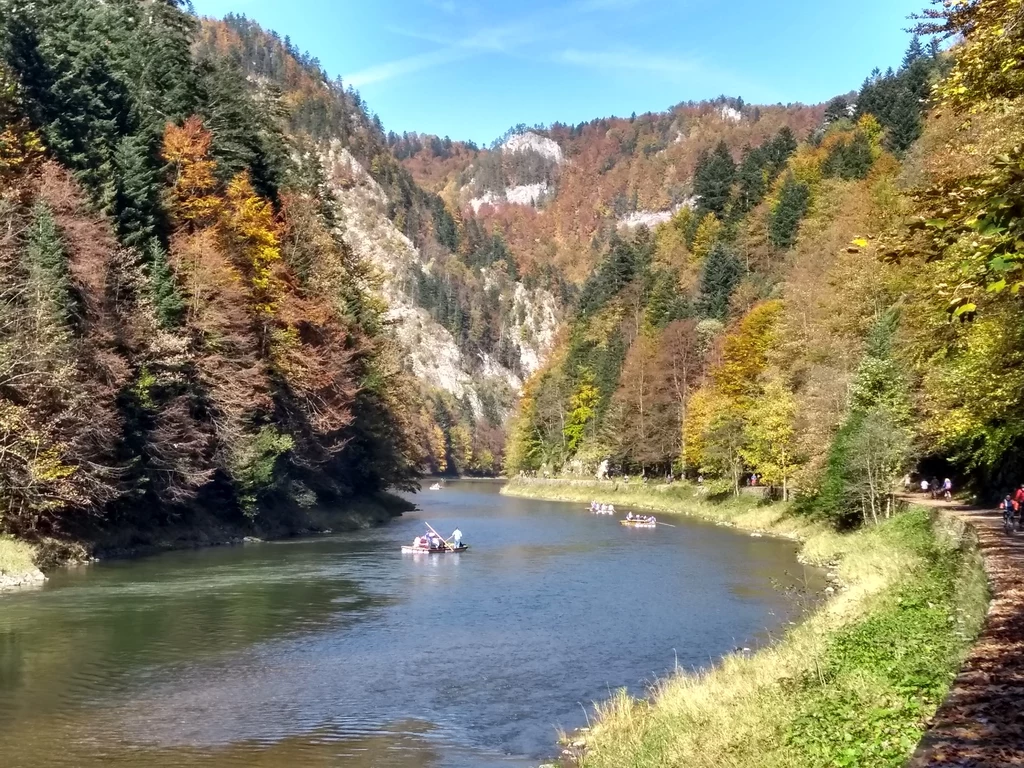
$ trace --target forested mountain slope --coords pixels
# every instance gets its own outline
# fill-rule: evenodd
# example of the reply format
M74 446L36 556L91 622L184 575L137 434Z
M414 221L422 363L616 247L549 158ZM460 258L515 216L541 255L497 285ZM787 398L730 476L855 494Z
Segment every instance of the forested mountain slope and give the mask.
M556 325L554 300L544 292L521 285L502 247L415 184L387 149L379 123L367 115L357 95L326 79L315 62L242 18L202 23L174 0L129 0L113 3L55 0L31 4L3 2L0 44L0 297L0 530L23 535L81 532L97 526L178 524L200 509L230 521L258 518L267 508L307 507L410 483L420 471L493 471L500 466L504 417L524 376L537 366Z
M943 77L958 58L915 40L898 70L871 73L858 93L834 99L799 133L784 123L739 151L724 139L699 151L685 192L640 205L658 209L680 200L685 203L649 228L620 217L576 299L564 338L546 366L528 383L507 452L509 471L582 474L609 471L699 477L734 491L753 473L786 497L798 489L803 508L843 523L890 514L896 481L915 465L991 488L1019 454L1016 316L1018 301L1007 292L1017 262L994 260L987 267L1009 273L984 285L984 258L965 263L959 254L972 228L1007 245L1010 235L961 213L958 239L947 236L946 209L974 195L971 179L1010 146L1016 135L1002 110L984 111L966 123L952 110L930 110L934 93L957 94ZM713 114L707 106L705 117L742 124L743 112ZM555 211L561 188L550 205L523 217L544 218Z
M750 106L738 99L682 104L666 112L507 132L489 150L445 138L387 133L355 92L326 77L315 59L243 17L200 21L176 0L5 2L0 73L0 214L4 222L0 274L4 311L0 334L0 493L4 530L27 534L120 520L172 521L198 508L251 518L270 506L306 505L406 484L419 472L569 471L684 472L736 485L749 472L838 516L837 499L861 498L858 514L879 510L878 476L889 481L917 457L975 478L998 477L1019 446L1014 229L988 210L988 190L1012 186L1015 93L997 110L979 107L1000 88L974 82L991 60L958 69L971 44L950 55L915 43L898 69L872 73L858 91L822 106ZM993 4L975 3L922 31L972 31ZM987 215L981 252L959 255ZM505 458L507 417L527 379ZM984 391L966 399L958 387L967 377Z

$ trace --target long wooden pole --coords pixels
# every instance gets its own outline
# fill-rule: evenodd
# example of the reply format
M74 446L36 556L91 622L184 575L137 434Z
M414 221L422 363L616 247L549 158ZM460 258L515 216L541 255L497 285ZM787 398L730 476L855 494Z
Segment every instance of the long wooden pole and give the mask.
M450 545L447 540L440 536L440 535L436 530L431 527L429 523L425 523L429 530L436 536L444 542L446 548L450 548L454 552L456 551L455 548Z

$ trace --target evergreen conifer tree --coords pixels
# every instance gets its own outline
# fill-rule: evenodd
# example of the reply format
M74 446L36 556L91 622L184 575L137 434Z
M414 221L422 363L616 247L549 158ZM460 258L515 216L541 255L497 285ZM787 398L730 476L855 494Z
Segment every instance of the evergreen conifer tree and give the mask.
M171 328L179 326L184 318L185 302L177 286L166 252L154 238L148 244L146 250L146 260L149 282L150 294L154 311L161 325L165 328Z
M909 68L920 59L925 58L925 51L918 36L914 35L904 56L903 63L904 69Z
M748 146L744 150L737 174L738 186L732 213L737 216L741 216L749 212L761 202L766 194L768 185L768 174L766 153L761 147L753 149Z
M902 155L920 137L922 130L921 108L912 91L907 88L901 88L894 93L887 121L883 122L888 130L885 139L886 146L897 155Z
M724 141L720 141L712 153L703 152L698 161L694 177L694 192L699 198L699 206L702 212L714 212L721 220L727 208L733 185L736 179L736 165L727 146Z
M844 96L837 96L827 103L823 122L827 125L834 123L849 117L849 100Z
M698 309L700 316L724 321L727 316L730 299L742 276L742 264L731 248L722 242L718 242L712 248L705 261L701 276Z
M779 199L771 213L769 224L769 238L776 247L782 249L788 249L795 244L800 223L808 208L810 199L810 189L805 183L799 182L791 173L785 178L779 195Z

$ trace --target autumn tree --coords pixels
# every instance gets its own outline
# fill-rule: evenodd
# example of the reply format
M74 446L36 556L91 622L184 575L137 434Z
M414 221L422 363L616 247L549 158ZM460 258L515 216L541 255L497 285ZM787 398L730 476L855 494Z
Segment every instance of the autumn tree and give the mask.
M788 501L790 496L790 482L795 468L799 462L796 429L796 402L794 396L782 382L773 376L763 387L747 413L745 428L745 442L741 452L747 464L753 468L769 486L781 488L783 501Z

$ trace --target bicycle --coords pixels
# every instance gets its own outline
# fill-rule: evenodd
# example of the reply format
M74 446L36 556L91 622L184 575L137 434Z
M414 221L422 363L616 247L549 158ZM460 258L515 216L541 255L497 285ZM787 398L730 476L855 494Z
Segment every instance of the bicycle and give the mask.
M1012 535L1016 529L1014 517L1015 517L1013 510L1005 510L1003 513L1003 528L1006 535Z

